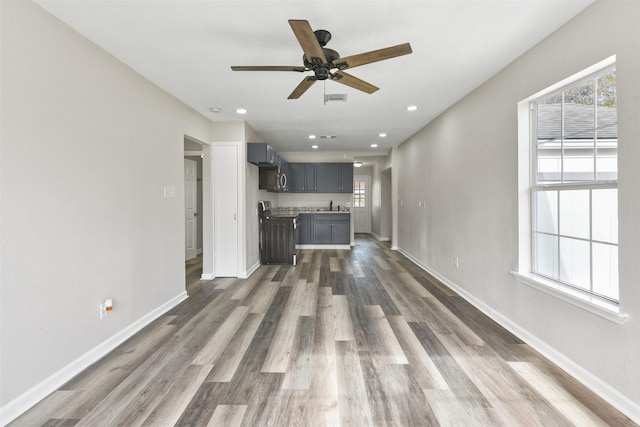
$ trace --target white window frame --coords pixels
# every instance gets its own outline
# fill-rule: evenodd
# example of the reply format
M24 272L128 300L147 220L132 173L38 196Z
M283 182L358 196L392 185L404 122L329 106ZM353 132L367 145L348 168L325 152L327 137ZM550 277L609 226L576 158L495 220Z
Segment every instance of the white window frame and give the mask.
M532 222L533 216L532 189L536 182L535 176L536 170L533 166L536 159L536 146L531 143L534 132L531 108L531 102L554 93L570 85L575 84L597 72L615 65L616 59L614 55L519 102L517 106L518 112L518 183L519 247L518 270L511 272L519 283L532 287L604 318L620 324L629 317L626 313L621 312L619 302L610 300L575 288L537 274L533 272L533 231ZM580 188L585 185L567 183L561 187Z

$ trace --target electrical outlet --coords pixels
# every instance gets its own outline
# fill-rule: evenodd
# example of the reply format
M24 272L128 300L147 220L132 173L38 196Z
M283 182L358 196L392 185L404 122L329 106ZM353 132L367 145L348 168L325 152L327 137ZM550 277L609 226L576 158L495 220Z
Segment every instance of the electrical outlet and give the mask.
M456 268L459 268L459 259L458 257L454 257L454 264Z

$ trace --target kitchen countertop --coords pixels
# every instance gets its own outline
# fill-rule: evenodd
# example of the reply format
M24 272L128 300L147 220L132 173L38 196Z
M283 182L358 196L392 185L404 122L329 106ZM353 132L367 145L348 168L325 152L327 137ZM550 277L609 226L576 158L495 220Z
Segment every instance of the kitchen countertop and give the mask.
M341 208L341 210L330 210L326 208L308 207L293 208L287 207L280 208L272 208L272 215L276 217L294 217L300 214L350 214L349 208Z

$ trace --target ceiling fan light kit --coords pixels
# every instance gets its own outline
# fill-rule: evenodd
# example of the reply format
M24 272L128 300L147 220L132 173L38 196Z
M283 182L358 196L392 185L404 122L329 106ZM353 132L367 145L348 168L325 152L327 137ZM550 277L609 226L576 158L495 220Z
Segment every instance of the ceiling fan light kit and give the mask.
M308 21L304 20L288 20L290 25L304 52L303 59L304 67L296 66L231 66L232 71L287 71L302 72L313 71L314 75L306 77L298 85L289 96L288 99L297 99L309 89L317 80L331 80L370 94L376 92L379 88L345 72L343 70L412 53L411 45L408 43L341 58L337 51L324 47L331 39L331 32L324 30L313 31ZM325 104L327 99L325 94Z

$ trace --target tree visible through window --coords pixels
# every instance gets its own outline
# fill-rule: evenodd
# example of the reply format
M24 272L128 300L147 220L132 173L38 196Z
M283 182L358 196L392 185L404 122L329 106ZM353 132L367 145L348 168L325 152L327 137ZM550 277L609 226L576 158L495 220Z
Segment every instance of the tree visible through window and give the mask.
M366 185L364 180L354 180L354 207L366 207L366 190L365 185Z
M589 293L618 302L618 237L616 69L612 66L564 89L535 100L531 105L532 112L534 156L532 164L534 171L531 191L533 211L532 224L532 238L533 250L532 269L534 273Z

